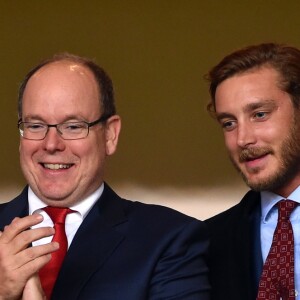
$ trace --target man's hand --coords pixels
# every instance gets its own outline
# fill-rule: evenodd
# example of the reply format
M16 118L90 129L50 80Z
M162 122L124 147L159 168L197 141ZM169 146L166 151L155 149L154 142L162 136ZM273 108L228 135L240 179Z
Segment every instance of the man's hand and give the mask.
M51 243L39 246L29 247L33 241L37 240L44 237L50 236L54 234L54 229L50 227L45 227L33 229L30 229L30 227L39 223L44 219L41 215L36 214L22 218L15 218L10 225L7 225L2 233L0 233L0 300L9 299L21 299L23 291L29 279L33 277L51 258L51 253L57 250L59 247L58 243Z

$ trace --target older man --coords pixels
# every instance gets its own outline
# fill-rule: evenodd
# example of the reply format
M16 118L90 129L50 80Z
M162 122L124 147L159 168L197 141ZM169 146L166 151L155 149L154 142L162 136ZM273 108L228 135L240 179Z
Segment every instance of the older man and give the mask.
M103 180L105 159L116 151L121 124L120 117L116 114L111 81L103 69L90 60L64 53L45 61L29 72L20 88L19 99L20 161L28 185L16 199L0 206L0 226L5 228L0 238L0 299L12 299L20 297L29 280L38 272L48 299L137 299L208 299L207 267L205 260L207 245L206 232L201 222L167 208L128 201L117 196Z

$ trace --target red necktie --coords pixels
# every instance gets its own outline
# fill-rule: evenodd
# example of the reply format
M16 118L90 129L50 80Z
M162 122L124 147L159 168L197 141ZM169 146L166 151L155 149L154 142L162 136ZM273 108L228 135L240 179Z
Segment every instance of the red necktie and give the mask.
M40 270L39 274L42 286L47 297L47 300L51 298L52 291L61 266L68 248L68 243L65 231L65 219L67 214L75 212L68 208L52 207L45 207L44 210L50 217L54 224L55 233L52 240L59 243L59 249L51 254L52 256L51 260Z
M289 218L297 203L290 200L283 200L283 201L278 202L279 213L278 211L278 222L275 230L271 247L265 263L263 269L259 285L257 300L265 299L266 300L277 300L281 299L286 300L295 300L294 268L294 240L292 226Z

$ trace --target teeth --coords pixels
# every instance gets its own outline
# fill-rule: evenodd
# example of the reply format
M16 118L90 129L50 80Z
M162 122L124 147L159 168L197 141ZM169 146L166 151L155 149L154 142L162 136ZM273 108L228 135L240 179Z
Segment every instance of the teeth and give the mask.
M71 165L69 164L44 164L44 167L48 169L54 170L63 169L67 169L71 167Z

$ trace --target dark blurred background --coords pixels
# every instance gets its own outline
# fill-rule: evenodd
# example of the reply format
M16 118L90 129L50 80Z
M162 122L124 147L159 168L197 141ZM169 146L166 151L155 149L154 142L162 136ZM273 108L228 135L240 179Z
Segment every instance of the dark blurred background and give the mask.
M1 188L19 188L25 184L19 168L17 118L17 92L20 82L27 71L41 60L55 53L65 51L92 58L107 70L114 82L118 111L122 118L123 125L118 152L109 160L106 179L113 185L143 186L151 190L167 187L185 188L204 187L208 188L234 186L242 182L229 162L224 148L221 130L207 114L206 107L208 100L207 84L203 78L204 74L225 55L238 48L251 44L272 41L286 43L300 47L300 0L206 1L193 0L111 1L42 1L38 0L18 1L1 1L0 3L1 73L0 88L0 133L2 138L0 159L2 168L1 177Z

